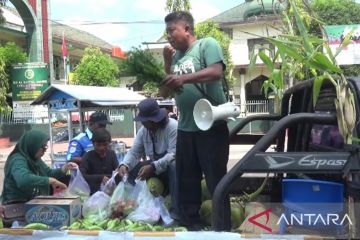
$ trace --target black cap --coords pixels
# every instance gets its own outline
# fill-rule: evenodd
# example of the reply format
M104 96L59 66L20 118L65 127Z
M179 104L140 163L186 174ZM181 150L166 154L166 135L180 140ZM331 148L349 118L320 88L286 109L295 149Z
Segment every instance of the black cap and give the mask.
M98 111L96 112L95 112L90 115L89 122L97 123L106 125L107 124L111 124L111 123L108 118L107 114L103 112Z

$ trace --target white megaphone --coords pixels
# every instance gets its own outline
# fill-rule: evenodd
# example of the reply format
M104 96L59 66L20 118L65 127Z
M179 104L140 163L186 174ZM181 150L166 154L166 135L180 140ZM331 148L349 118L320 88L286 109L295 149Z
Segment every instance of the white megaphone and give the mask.
M201 99L196 102L196 103L194 107L193 114L195 122L199 129L203 130L204 131L208 130L213 124L216 120L224 119L233 118L239 115L240 113L240 108L237 106L232 102L227 102L227 103L216 106L212 106L210 102L206 99Z

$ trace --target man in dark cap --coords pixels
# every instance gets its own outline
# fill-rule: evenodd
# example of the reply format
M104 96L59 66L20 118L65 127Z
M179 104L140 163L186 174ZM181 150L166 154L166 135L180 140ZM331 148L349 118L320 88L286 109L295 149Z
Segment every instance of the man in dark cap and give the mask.
M85 132L79 134L74 138L70 141L67 153L67 161L73 161L79 164L81 163L82 156L87 152L93 149L92 136L94 131L99 128L106 128L106 124L111 124L106 113L98 111L91 114L89 120L89 125Z
M176 201L175 164L176 141L177 135L177 120L168 117L166 109L160 108L156 100L151 98L149 98L140 102L138 106L139 112L134 121L140 121L143 125L138 132L136 136L132 147L125 156L118 170L121 177L128 174L129 180L132 181L136 178L147 179L153 176L157 176L168 183L169 190L171 195L172 205L170 212L173 218L176 218ZM140 161L144 155L148 160L144 161Z

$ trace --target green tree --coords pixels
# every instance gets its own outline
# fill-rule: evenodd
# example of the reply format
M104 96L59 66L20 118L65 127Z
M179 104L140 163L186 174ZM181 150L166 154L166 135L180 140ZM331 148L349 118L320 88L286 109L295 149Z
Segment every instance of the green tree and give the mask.
M127 59L122 62L120 68L122 73L129 76L136 76L138 82L143 88L147 95L152 95L152 96L156 95L161 82L165 76L164 67L162 63L155 59L155 58L149 50L143 50L139 48L132 48L132 50L127 53Z
M313 0L311 3L311 8L316 14L320 21L322 21L326 25L359 24L360 22L360 4L353 0Z
M360 4L353 0L313 0L311 4L311 9L316 15L323 25L337 25L360 24ZM343 69L346 76L360 76L360 65L345 65L340 67ZM311 31L321 37L321 30L318 26L318 24L312 24Z
M0 58L0 113L5 113L10 111L11 109L6 100L6 96L9 85L8 83L8 79L7 75L5 71L5 65L4 61Z
M165 10L169 12L184 11L190 11L191 7L190 0L167 0Z
M5 44L5 46L0 47L0 58L4 61L5 65L5 71L7 75L8 79L9 78L11 70L11 66L14 64L23 63L27 61L27 54L13 42L9 42Z
M9 111L11 109L8 105L6 101L6 94L12 91L12 85L10 81L10 76L11 68L12 64L22 63L27 61L27 57L25 53L14 43L13 42L9 42L4 46L0 47L0 101L0 111L3 112Z
M79 85L102 86L118 86L119 84L118 76L119 70L118 66L114 63L110 56L102 53L99 48L86 48L83 56L80 63L76 68L74 74L74 84Z
M216 39L219 43L222 49L224 56L224 62L226 66L225 75L228 82L230 89L234 84L234 78L232 77L232 73L234 66L231 59L231 55L229 49L230 42L230 38L223 32L221 30L218 24L217 24L213 22L207 21L197 24L195 27L195 34L197 37L199 39L207 37L212 37Z

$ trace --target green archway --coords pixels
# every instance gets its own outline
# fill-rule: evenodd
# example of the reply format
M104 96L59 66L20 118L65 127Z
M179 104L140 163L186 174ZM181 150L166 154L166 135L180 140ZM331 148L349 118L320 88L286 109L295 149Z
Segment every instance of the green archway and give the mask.
M28 1L20 0L9 0L15 7L20 15L24 23L27 34L27 45L28 49L27 50L29 54L29 62L44 62L43 43L43 35L41 25L41 21L37 17Z

